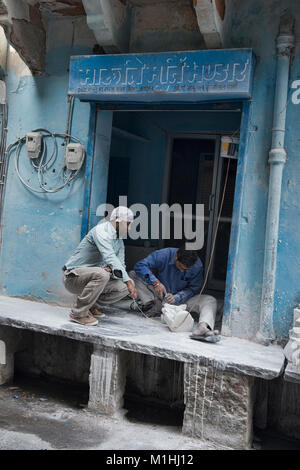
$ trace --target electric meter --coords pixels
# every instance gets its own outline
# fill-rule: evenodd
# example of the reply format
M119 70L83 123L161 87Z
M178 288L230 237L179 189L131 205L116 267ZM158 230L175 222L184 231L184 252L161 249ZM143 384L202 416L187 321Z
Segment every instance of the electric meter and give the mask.
M30 132L26 134L26 146L27 154L29 158L34 159L39 157L42 146L42 134L41 134L37 132Z
M80 143L69 143L66 148L65 159L65 163L67 168L72 171L80 169L84 160L85 155L85 151L84 146Z
M237 159L238 155L240 139L235 137L227 136L222 136L221 139L221 147L220 156L224 158L233 158Z

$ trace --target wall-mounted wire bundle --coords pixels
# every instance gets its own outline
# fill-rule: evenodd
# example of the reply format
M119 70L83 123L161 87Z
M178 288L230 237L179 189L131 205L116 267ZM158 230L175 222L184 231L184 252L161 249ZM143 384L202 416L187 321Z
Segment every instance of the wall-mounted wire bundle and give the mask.
M57 138L72 140L81 144L79 139L69 134L59 133L55 133L43 128L39 128L32 131L41 133L43 137L42 143L43 142L41 154L38 158L34 159L26 157L30 162L34 169L36 170L38 183L40 189L33 188L24 178L20 173L19 164L21 151L26 139L26 135L22 137L9 146L7 150L7 157L15 146L14 155L14 159L15 169L18 177L24 186L28 188L31 191L37 193L55 193L61 190L74 180L81 169L74 171L68 170L63 162L62 175L63 183L57 187L52 189L46 188L46 184L44 181L44 177L51 163L56 159L58 151ZM53 145L52 151L48 159L45 159L47 147L46 142L47 138L51 138Z

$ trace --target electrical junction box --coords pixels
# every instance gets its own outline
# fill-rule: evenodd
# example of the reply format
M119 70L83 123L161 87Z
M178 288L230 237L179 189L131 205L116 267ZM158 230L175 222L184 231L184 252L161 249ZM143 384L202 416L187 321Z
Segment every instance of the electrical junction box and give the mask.
M221 139L221 145L220 156L224 158L233 158L237 159L238 155L240 139L235 137L227 136L222 136Z
M30 132L26 134L26 148L28 157L32 159L38 158L40 154L42 146L42 134L37 132Z
M82 144L80 143L69 143L66 148L65 159L65 163L67 168L72 171L79 170L81 167L84 160L85 154L85 150Z

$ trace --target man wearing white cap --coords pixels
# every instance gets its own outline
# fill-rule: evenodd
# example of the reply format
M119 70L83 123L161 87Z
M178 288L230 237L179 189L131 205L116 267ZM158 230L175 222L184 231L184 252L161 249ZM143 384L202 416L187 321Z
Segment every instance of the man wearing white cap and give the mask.
M110 304L118 301L129 295L133 298L137 298L137 292L134 284L126 272L124 243L122 239L126 234L133 219L133 212L126 207L121 206L114 209L110 217L110 221L102 222L91 229L78 246L63 268L64 273L63 280L65 287L68 291L77 295L75 304L71 310L70 316L71 320L86 326L95 326L98 322L97 318L104 315L94 306L98 300L103 304Z

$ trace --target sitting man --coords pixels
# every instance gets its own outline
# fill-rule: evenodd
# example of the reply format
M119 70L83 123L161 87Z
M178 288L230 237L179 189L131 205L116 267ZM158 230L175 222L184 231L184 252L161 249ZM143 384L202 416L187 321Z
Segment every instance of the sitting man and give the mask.
M138 297L142 305L143 311L147 312L148 316L154 316L160 313L162 301L172 304L187 304L187 310L191 313L199 314L199 323L191 338L199 340L217 340L218 331L214 329L215 320L217 309L217 302L214 297L207 295L199 295L200 290L203 283L203 267L196 251L173 248L167 248L155 251L142 260L136 263L133 270L129 274L134 281L138 292ZM214 336L216 338L208 338Z
M92 326L98 323L97 317L104 316L95 306L98 300L103 304L109 304L114 303L128 296L136 299L137 293L134 284L126 272L124 257L124 243L122 238L127 232L133 219L133 212L126 207L120 206L113 210L109 221L100 223L90 230L78 246L63 268L64 274L63 280L65 287L68 291L77 295L76 301L70 313L70 320L88 326Z

